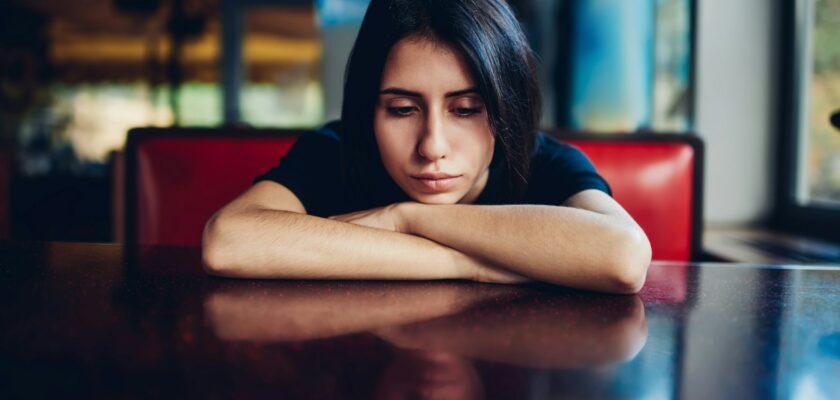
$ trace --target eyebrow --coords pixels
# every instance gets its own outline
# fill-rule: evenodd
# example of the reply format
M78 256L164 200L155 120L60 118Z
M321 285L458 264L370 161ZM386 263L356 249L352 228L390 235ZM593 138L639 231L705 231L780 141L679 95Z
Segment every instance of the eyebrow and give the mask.
M380 91L380 95L387 94L393 94L406 96L411 97L422 98L421 94L417 92L409 91L410 90L394 87L390 87ZM478 94L478 89L475 87L468 88L446 93L444 97L447 98L459 96L473 93Z

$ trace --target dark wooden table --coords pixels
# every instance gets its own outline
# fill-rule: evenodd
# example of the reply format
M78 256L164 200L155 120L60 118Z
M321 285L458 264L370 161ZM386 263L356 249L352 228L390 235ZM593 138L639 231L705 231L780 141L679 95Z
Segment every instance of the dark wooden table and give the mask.
M0 246L0 398L69 397L336 398L496 398L500 399L585 398L836 398L840 392L840 272L839 268L732 264L653 263L643 292L633 296L603 295L544 285L513 286L455 282L254 281L212 278L202 273L198 248L126 247L105 244L27 243L4 242Z

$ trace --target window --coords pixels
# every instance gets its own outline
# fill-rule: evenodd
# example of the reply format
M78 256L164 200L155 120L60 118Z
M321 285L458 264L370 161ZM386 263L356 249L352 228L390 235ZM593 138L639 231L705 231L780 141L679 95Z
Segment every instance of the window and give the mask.
M151 2L94 0L87 7L70 7L61 2L22 1L19 5L0 4L0 22L21 21L9 26L0 43L10 42L19 48L0 61L0 84L10 89L0 92L0 100L20 105L0 128L0 142L7 136L16 140L20 175L30 177L58 175L107 177L109 154L123 148L128 129L140 126L214 127L229 122L240 122L256 127L315 127L324 120L321 72L322 45L315 6L307 1L282 2L197 0ZM220 62L226 54L222 45L226 24L232 23L242 30L236 32L237 53L229 56L241 65L235 72L236 118L226 118L224 111L226 86ZM229 5L236 10L235 19L221 9ZM22 77L8 73L14 69L28 72ZM36 76L31 71L44 71Z
M557 86L556 97L557 126L595 132L631 132L639 130L661 132L686 132L692 129L693 31L696 2L692 0L634 0L611 2L581 0L561 3L558 19L552 23L557 31L548 40L557 42Z
M240 111L242 121L254 127L315 127L323 121L323 99L320 73L322 46L319 29L316 23L316 11L313 5L296 6L249 6L244 9L244 29L242 61L244 65L244 79L240 91Z
M779 145L780 173L778 200L778 222L786 229L836 240L840 239L840 132L830 124L830 116L840 108L840 40L840 0L797 0L789 5L791 9L785 10L787 45L781 59L786 64L783 72L785 85L782 91L780 113L782 119Z
M806 28L805 55L802 60L801 86L799 92L801 118L797 135L802 157L798 160L797 171L797 198L800 204L810 204L837 209L840 205L840 134L830 125L830 115L836 110L840 109L840 29L840 0L817 0L812 3Z
M37 99L26 104L12 129L15 133L19 149L19 172L24 177L59 175L105 177L109 152L123 148L128 129L139 126L167 126L175 123L185 126L215 126L222 122L221 93L218 78L219 35L220 27L217 7L209 2L117 2L97 0L84 7L72 7L60 2L21 2L21 6L0 11L21 15L34 15L36 23L16 26L9 30L10 35L34 38L30 44L22 45L19 53L30 54L29 59L44 71L41 77L27 88L13 88L37 93ZM181 40L176 54L171 26L176 26ZM3 83L15 86L18 80L0 76ZM177 55L178 68L173 71L170 57ZM178 76L177 90L173 92L171 83ZM175 3L185 8L178 13Z

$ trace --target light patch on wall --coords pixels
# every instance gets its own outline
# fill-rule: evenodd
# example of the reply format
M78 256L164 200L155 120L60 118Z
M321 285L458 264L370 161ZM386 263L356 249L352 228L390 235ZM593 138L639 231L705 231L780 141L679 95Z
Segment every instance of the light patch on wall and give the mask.
M84 161L104 162L109 152L123 147L129 129L140 126L163 126L172 124L173 116L169 107L157 106L149 100L148 89L140 85L101 86L93 85L84 85L75 90L66 92L66 98L59 100L67 103L72 118L63 134L72 144L77 157Z

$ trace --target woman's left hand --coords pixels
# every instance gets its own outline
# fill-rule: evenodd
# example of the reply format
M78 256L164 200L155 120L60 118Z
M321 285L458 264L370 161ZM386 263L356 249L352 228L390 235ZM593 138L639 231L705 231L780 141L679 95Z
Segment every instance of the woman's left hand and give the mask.
M328 217L329 219L351 223L358 225L387 230L395 232L408 233L408 225L403 211L406 203L395 203L388 206Z

